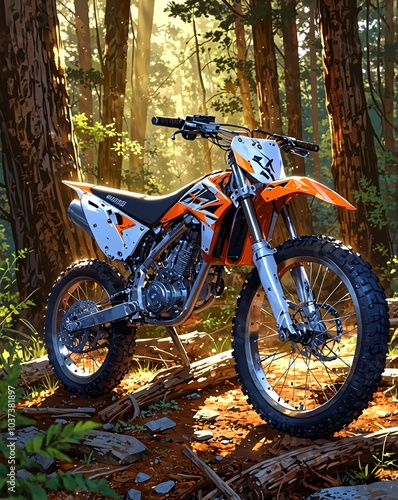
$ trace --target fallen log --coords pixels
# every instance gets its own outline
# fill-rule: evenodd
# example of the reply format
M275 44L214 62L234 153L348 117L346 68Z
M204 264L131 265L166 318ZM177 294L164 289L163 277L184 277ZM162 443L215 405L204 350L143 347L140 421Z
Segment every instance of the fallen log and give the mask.
M96 460L101 463L105 463L113 465L123 465L145 460L150 457L150 451L137 439L133 436L113 433L97 430L93 430L86 434L82 440L77 444L73 451L79 456L90 455Z
M210 385L215 385L227 380L235 378L236 374L234 365L234 361L231 355L232 351L226 351L193 363L188 367L175 367L159 370L146 385L135 391L132 394L140 407L141 408L157 402L161 400L168 400L194 392Z
M67 414L76 418L80 418L89 417L93 416L96 412L96 408L86 407L38 407L28 407L23 409L23 413L30 415L36 416L43 415L48 415L59 417L63 417Z
M140 412L139 406L132 395L128 393L128 395L120 399L111 405L106 407L98 413L98 417L101 422L113 423L123 418L126 414L130 414L129 420L133 420L139 416Z
M235 500L239 500L242 498L225 482L204 462L188 447L183 448L183 454L193 462L203 473L206 477L210 479L225 496L228 499Z
M139 409L144 408L161 400L166 401L181 396L189 394L210 385L215 385L220 383L225 380L232 379L236 376L233 359L230 350L210 357L191 363L189 367L184 367L176 366L160 370L150 379L146 385L106 407L98 413L99 421L112 423L127 414L133 414L129 419L134 419L139 412Z
M243 471L226 482L233 487L235 491L240 492L249 490L259 498L270 498L295 489L304 482L308 484L321 478L328 483L335 483L331 476L342 470L357 469L359 456L362 467L375 461L374 456L381 455L387 452L398 453L398 427L388 428L373 433L361 434L356 436L328 442L324 444L316 444L299 448L287 453L282 454L257 464ZM218 490L213 490L202 499L208 500L216 494Z
M20 384L24 386L31 386L36 384L42 380L47 376L51 376L53 373L52 368L48 360L47 355L39 358L28 361L21 364L21 373ZM1 370L0 372L0 378L2 375Z
M157 338L137 339L136 344L134 358L137 362L148 361L161 365L178 364L179 360L178 351L172 339L168 338ZM198 332L196 331L179 336L191 360L196 360L211 355L213 340L211 335L205 332ZM37 384L47 376L54 375L47 356L43 356L21 364L21 374L20 383L24 386L31 386ZM0 378L3 378L5 374L3 370L0 370Z

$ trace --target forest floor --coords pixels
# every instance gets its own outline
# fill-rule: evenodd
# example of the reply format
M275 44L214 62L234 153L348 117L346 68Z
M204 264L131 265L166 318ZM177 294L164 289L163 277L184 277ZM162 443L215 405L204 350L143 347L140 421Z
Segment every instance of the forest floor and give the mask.
M78 471L88 476L106 477L109 484L122 496L132 488L141 492L143 500L160 499L153 489L160 483L171 480L175 482L173 490L161 498L176 499L200 499L215 487L182 452L187 445L221 477L225 480L259 462L313 443L312 441L282 436L270 428L247 403L236 381L229 381L217 387L204 389L193 396L180 397L169 407L164 405L141 414L127 429L115 429L134 436L150 450L151 455L149 459L122 468L99 463L87 463L75 457L70 463L57 461L57 471ZM71 408L93 406L99 411L146 382L149 375L144 372L139 375L127 377L109 396L97 399L85 399L72 395L61 386L51 393L42 393L34 399L25 402L23 406ZM386 392L386 387L380 387L373 400L360 418L342 431L334 435L332 439L336 440L356 434L372 432L398 425L398 405L392 391ZM278 498L296 500L304 498L318 489L331 485L320 476L318 479L285 495L282 491ZM166 416L176 423L174 428L155 434L141 428L145 423ZM57 492L49 495L50 499L69 500L80 498L87 500L105 498L94 494ZM194 420L193 415L203 408L214 410L220 414L212 423L201 423ZM196 430L210 430L214 436L204 442L198 442L192 437ZM379 471L379 480L398 479L398 472L392 468ZM38 429L46 429L55 419L43 415L35 418ZM144 482L134 482L140 471L151 477ZM249 492L241 498L251 498Z

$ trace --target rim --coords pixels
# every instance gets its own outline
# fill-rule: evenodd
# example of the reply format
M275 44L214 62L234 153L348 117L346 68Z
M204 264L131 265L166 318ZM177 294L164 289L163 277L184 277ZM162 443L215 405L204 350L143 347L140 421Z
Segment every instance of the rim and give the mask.
M283 262L278 269L285 296L294 322L299 325L302 332L301 338L294 340L280 341L275 321L261 284L254 295L247 318L246 329L245 349L247 365L255 367L251 377L264 399L272 406L286 415L296 418L305 417L323 411L333 403L334 398L346 389L353 374L357 363L361 340L358 334L361 328L358 299L350 282L335 263L312 257L295 257ZM309 321L298 298L291 274L291 270L299 267L305 269L310 287L307 291L307 299L310 300L310 294L313 290L312 302L316 312Z
M71 335L67 334L63 326L68 319L76 319L77 314L94 312L111 306L110 295L100 282L90 277L79 277L69 282L61 291L54 308L51 334L56 357L61 370L71 381L88 383L92 379L97 377L102 368L109 353L111 334L110 328L102 325L76 332Z

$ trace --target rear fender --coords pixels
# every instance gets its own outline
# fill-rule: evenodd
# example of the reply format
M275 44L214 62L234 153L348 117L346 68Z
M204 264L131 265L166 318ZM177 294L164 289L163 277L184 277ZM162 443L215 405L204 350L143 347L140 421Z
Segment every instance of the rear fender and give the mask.
M63 180L62 183L75 190L75 191L78 195L80 199L84 193L91 193L91 188L95 185L86 183L67 181Z
M343 197L331 189L315 180L304 177L289 177L282 180L269 182L261 192L260 195L265 202L280 201L282 206L296 196L303 195L313 196L327 203L344 208L348 210L356 210L356 208Z

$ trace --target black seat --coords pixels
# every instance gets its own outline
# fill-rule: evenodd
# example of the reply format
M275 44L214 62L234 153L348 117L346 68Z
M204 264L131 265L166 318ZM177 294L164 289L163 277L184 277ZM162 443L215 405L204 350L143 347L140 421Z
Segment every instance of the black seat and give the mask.
M107 202L119 208L124 212L147 226L153 226L157 225L165 213L195 184L193 182L177 191L164 196L153 196L137 193L132 193L127 191L109 188L101 186L95 186L91 188L92 193Z

